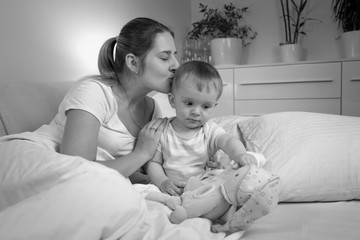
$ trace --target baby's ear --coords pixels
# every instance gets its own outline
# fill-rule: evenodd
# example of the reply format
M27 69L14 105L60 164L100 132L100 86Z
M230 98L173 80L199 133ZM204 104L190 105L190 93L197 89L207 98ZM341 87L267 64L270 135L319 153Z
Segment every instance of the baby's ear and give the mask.
M174 95L172 93L168 93L168 99L170 104L173 109L175 109L174 99Z

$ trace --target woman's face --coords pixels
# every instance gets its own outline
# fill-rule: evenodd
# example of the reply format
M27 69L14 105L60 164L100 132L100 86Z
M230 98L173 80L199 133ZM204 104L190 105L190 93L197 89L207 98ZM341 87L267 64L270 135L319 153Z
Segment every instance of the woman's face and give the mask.
M174 40L171 34L167 32L162 33L158 33L155 38L152 49L148 53L145 59L143 72L142 76L144 80L144 83L149 89L164 93L168 93L170 90L170 85L176 68L178 68L179 64L175 57L176 51Z

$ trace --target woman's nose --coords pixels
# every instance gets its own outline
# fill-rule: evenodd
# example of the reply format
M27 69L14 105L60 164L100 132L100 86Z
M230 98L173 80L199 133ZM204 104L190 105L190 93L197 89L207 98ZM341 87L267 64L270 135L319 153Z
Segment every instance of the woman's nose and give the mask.
M175 73L176 69L179 67L179 63L175 57L173 60L173 63L170 67L170 71L173 73Z

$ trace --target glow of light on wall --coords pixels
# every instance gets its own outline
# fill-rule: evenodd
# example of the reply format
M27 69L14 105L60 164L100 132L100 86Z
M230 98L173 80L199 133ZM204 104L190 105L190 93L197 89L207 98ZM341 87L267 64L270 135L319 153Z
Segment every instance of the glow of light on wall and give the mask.
M101 46L108 37L103 33L94 31L88 32L83 32L74 36L73 37L72 47L72 51L71 55L76 59L77 63L82 69L85 72L89 74L93 74L98 72L97 67L98 52L99 52Z

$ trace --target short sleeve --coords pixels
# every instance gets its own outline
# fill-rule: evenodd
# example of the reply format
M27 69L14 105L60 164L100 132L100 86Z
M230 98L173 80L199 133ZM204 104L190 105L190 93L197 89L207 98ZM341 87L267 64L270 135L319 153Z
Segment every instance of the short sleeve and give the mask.
M215 123L213 122L207 122L204 126L204 132L205 136L207 139L209 152L210 156L211 156L217 152L218 151L217 140L221 135L226 134L226 131L221 127Z
M60 111L62 110L65 115L68 110L73 109L78 109L86 111L92 114L98 119L100 123L104 123L109 120L109 116L114 114L110 112L116 111L116 102L112 93L111 87L105 84L95 80L88 80L88 79L79 82L73 89L71 89L64 99L60 106Z
M160 106L156 100L154 100L154 113L153 111L152 119L161 118L163 117L163 114L160 108Z

